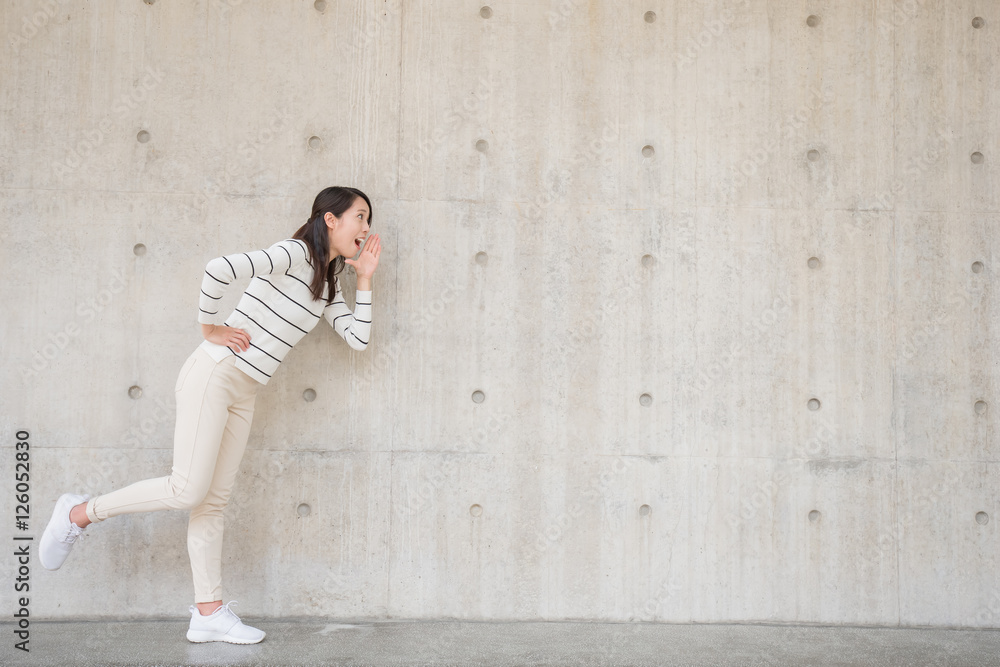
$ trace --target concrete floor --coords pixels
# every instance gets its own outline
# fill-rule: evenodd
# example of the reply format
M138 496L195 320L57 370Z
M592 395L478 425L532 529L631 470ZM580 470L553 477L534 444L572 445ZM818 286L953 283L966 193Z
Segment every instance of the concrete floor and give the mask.
M652 665L784 665L906 665L975 666L1000 665L1000 630L905 629L761 625L685 625L570 622L512 622L506 623L398 621L325 622L314 620L270 620L247 617L243 620L269 633L259 645L239 646L221 643L193 644L184 639L188 621L66 622L37 622L30 624L30 655L13 649L12 624L3 624L2 665L146 666L185 665Z

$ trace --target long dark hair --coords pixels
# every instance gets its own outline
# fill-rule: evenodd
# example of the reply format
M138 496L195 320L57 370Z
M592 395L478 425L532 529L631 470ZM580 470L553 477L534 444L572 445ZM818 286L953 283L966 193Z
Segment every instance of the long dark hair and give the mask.
M368 223L372 224L373 210L368 196L360 190L349 187L333 186L324 189L316 197L312 206L312 212L306 223L296 231L292 238L304 241L309 248L313 263L314 274L310 286L310 290L315 300L322 300L324 280L328 283L327 304L332 302L336 294L337 276L346 266L343 257L338 256L331 262L329 258L329 240L324 216L328 211L338 218L352 206L358 197L363 198L368 205L369 212Z

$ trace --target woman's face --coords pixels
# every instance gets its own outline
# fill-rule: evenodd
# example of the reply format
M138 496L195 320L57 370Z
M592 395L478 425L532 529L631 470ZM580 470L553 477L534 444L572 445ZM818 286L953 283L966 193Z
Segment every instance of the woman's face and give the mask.
M328 236L330 243L330 260L338 256L353 258L358 254L369 231L368 221L370 212L364 198L357 196L351 207L338 219L331 212L327 212L324 217L328 230Z

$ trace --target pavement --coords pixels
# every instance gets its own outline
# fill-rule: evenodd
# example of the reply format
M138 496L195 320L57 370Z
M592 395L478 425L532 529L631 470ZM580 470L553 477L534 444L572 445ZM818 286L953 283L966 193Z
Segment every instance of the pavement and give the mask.
M240 618L268 634L260 644L242 646L222 643L192 644L185 639L188 620L140 621L31 621L27 653L16 649L15 624L1 623L3 640L0 655L1 665L116 666L228 665L348 665L355 666L450 665L648 666L867 665L1000 667L1000 630L779 625L562 622L503 622L306 619Z

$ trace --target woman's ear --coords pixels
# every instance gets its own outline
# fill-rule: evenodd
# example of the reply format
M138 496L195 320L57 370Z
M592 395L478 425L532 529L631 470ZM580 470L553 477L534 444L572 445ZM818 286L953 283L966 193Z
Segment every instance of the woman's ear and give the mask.
M324 216L324 220L328 229L332 231L336 229L338 221L333 215L332 212L327 212Z

